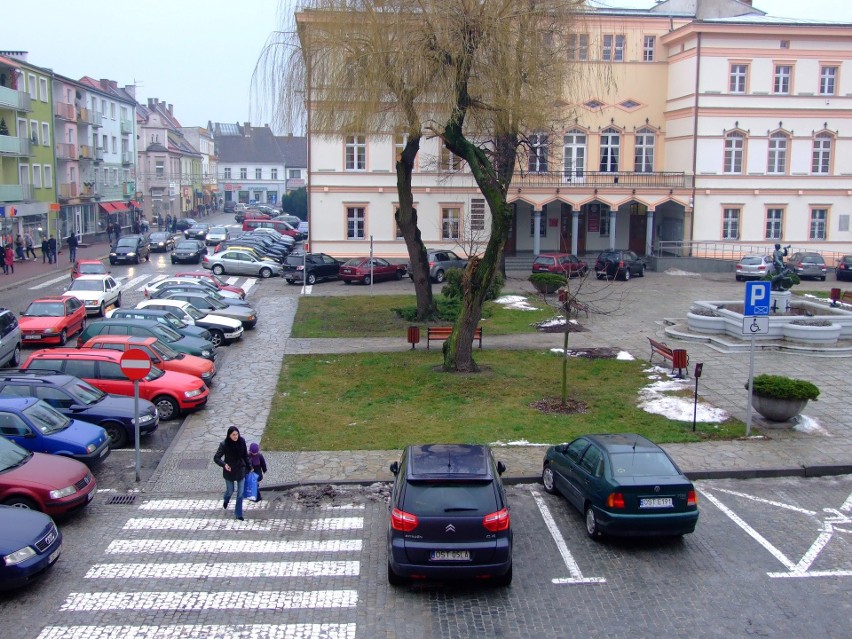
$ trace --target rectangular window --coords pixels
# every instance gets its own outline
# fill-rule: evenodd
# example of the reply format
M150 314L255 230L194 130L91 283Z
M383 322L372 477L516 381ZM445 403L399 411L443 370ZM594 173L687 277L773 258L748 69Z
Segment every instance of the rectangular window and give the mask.
M345 159L345 169L348 171L362 171L366 170L366 141L364 136L349 136L346 138Z
M111 138L111 150L113 154L116 154L118 150L117 139L114 135Z
M30 120L30 137L32 144L37 145L39 142L39 129L38 122L34 120Z
M774 75L773 90L774 94L789 95L791 86L792 67L789 65L776 65Z
M838 67L834 66L824 66L820 68L819 95L836 95L836 83Z
M547 216L546 212L542 210L540 218L539 235L541 237L546 237L547 225ZM533 212L530 218L530 237L534 237L535 233L535 227L536 217Z
M365 239L365 207L347 207L347 239L352 240L361 240Z
M827 209L812 209L811 212L809 240L823 240L827 239L826 231L827 227Z
M102 143L101 148L103 151L107 151L109 149L108 144L108 137L105 133L103 136L102 134Z
M439 170L444 171L461 171L464 166L464 161L453 153L442 144L441 147L439 159Z
M164 177L165 173L165 167L164 160L155 160L155 173L156 177Z
M485 231L485 200L481 198L475 198L471 200L470 209L471 209L470 218L470 231Z
M278 178L278 169L276 168L271 168L270 171L270 176L271 180L277 180Z
M106 101L105 99L101 99L100 104L100 113L102 116L106 115Z
M115 120L116 116L116 104L111 102L110 105L110 115L111 119Z
M42 188L42 167L39 165L32 165L33 188Z
M614 61L619 62L624 60L624 55L625 35L603 35L602 61Z
M255 171L255 179L257 180L261 180L262 178L262 169L260 168L256 168Z
M733 132L727 136L725 142L724 173L733 174L742 174L744 144L744 137L739 132Z
M608 207L600 209L599 218L599 237L609 237L610 233L610 212Z
M817 174L829 174L831 165L831 155L832 139L830 135L824 134L818 134L814 141L812 155L812 173Z
M28 87L27 85L28 92L32 100L37 100L37 80L35 74L29 74L28 79Z
M783 209L772 208L767 210L766 225L766 232L765 239L770 240L782 240L783 218Z
M442 210L442 240L460 240L460 209L455 207L444 207Z
M300 179L301 177L301 170L299 169L289 169L288 172L288 179Z
M769 144L769 149L767 171L770 174L786 174L788 138L782 134L774 134L770 137Z
M532 134L529 139L530 146L529 163L528 168L530 172L544 172L548 171L548 139L547 135L541 134Z
M729 91L731 93L742 94L746 92L748 66L744 64L733 64L730 68Z
M44 165L44 188L49 188L47 189L53 188L52 167L48 165ZM72 182L74 180L72 174Z
M42 144L46 146L50 146L50 134L49 123L45 122L41 122L41 138Z
M589 37L588 34L569 34L568 38L567 55L569 60L574 60L583 61L588 60Z
M245 167L241 167L240 170L240 179L243 180L247 179L247 168Z
M643 61L648 62L653 62L655 58L656 36L649 36L645 35L643 43Z
M638 173L651 173L654 169L654 156L655 136L653 132L646 129L641 129L635 134L634 163L634 171Z
M225 167L224 170L224 176L223 174L224 179L231 179L231 167Z
M723 220L722 239L727 240L739 240L740 208L725 208L723 215Z

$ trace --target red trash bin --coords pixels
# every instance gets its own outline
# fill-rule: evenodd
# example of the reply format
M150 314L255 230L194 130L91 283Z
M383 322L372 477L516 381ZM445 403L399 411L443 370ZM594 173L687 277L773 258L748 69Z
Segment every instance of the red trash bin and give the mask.
M420 342L420 326L409 326L407 332L407 340L411 345L411 349L413 350L416 344Z

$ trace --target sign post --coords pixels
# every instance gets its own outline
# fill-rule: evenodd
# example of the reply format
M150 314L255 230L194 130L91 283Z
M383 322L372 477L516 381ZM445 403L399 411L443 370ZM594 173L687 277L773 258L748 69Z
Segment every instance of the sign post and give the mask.
M752 397L754 370L755 339L758 334L768 334L769 316L771 292L771 283L767 281L746 282L746 289L744 305L743 334L751 334L748 388L746 436L750 436L752 417Z
M135 442L135 474L136 482L140 482L140 468L141 464L140 455L139 401L139 381L147 376L151 369L152 363L147 353L139 349L129 349L122 354L119 363L122 371L126 377L134 382L134 420Z

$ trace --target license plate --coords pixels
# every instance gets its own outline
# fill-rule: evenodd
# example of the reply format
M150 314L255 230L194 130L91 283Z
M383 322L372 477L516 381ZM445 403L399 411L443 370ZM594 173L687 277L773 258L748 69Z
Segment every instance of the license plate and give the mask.
M109 447L104 447L104 448L99 455L99 457L104 457L108 452L110 450Z
M673 506L672 498L668 497L669 498L644 498L640 499L640 508L672 508Z
M55 562L59 557L61 553L62 548L60 544L60 547L55 550L49 557L49 564L51 564Z
M469 551L433 551L430 557L432 561L470 561L470 555Z
M41 338L41 336L39 335L25 335L24 338L26 340L37 340Z
M95 490L88 493L86 499L87 497L87 502L91 501L93 499Z

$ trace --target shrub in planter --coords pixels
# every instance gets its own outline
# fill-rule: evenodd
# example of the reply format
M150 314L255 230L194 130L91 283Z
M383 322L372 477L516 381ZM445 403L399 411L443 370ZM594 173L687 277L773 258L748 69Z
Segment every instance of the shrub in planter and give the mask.
M551 294L555 292L561 287L567 284L567 279L565 276L552 273L534 273L528 278L538 292L544 294Z
M778 422L786 422L802 412L809 400L817 400L820 391L815 385L804 380L792 379L784 376L763 374L756 376L753 381L752 400L755 410L768 420Z

